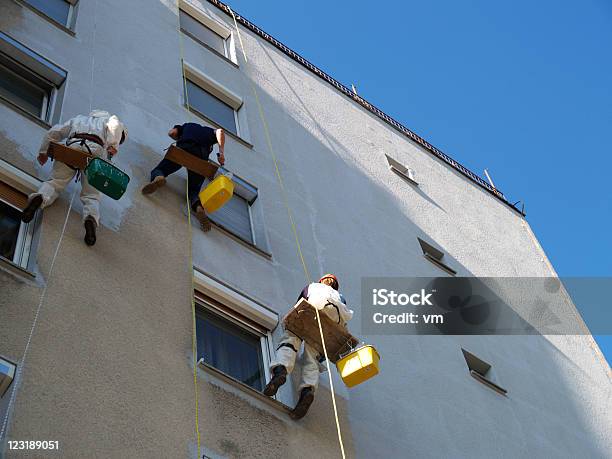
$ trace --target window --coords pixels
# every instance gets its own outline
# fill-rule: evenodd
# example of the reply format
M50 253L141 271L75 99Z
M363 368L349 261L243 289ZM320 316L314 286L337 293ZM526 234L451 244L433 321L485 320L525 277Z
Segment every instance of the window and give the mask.
M258 327L252 322L236 313L225 314L219 310L226 308L210 298L198 295L198 307L196 319L197 348L198 360L243 383L261 392L266 384L267 352L267 337L263 330Z
M209 48L226 57L228 56L227 44L227 40L222 36L181 9L179 13L180 26L182 31L201 44Z
M70 27L72 12L73 14L73 3L76 3L76 0L72 1L64 0L21 0L54 21L66 27Z
M412 184L418 186L418 181L416 183L414 170L410 169L394 159L389 156L385 154L388 163L391 170L395 173L399 175L403 178L407 180Z
M50 124L56 113L59 113L59 90L66 78L66 72L0 31L0 99L39 120Z
M485 362L466 350L461 349L470 373L473 378L499 393L503 395L507 395L507 391L492 381L490 379L490 375L491 365Z
M186 84L186 97L188 108L192 108L221 127L238 136L236 116L236 112L234 108L205 89L199 86L191 80L187 79Z
M52 86L42 80L13 62L3 59L4 56L0 56L0 96L12 103L18 106L30 114L41 119L46 120L49 114L49 103L53 90Z
M435 265L452 275L455 275L457 272L446 264L443 260L445 253L419 238L417 238L422 250L425 257L427 259Z
M261 245L261 241L257 241L253 221L252 210L252 206L257 197L257 189L235 175L232 179L234 183L234 192L232 198L225 205L215 212L210 214L210 218L214 223L233 234L242 240L254 245Z
M0 181L0 259L3 258L22 268L26 269L28 265L30 250L32 245L33 233L33 229L35 225L36 219L26 224L21 221L21 212L27 203L27 196L6 184Z
M16 365L9 361L2 358L0 358L0 399L4 396L15 377Z

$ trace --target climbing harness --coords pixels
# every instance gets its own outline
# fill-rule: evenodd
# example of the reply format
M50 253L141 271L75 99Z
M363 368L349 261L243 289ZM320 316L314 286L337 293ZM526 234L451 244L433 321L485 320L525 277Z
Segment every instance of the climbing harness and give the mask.
M258 107L258 111L263 125L266 139L275 168L277 178L281 191L295 240L298 254L302 264L307 281L311 284L311 277L304 259L299 237L290 207L287 195L280 171L276 155L272 143L268 126L257 90L253 82L249 80L251 83L252 90ZM338 439L342 457L344 459L346 458L340 425L331 370L323 330L321 324L321 318L318 309L315 308L318 326L326 363L331 394ZM238 27L236 16L231 8L228 6L229 12L231 13L242 51L245 63L249 63L240 31Z

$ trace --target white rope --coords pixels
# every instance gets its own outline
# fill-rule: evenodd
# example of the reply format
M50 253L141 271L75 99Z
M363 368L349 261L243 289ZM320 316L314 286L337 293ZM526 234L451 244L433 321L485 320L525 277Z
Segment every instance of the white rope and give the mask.
M75 196L79 188L75 188L70 201L68 209L59 239L56 246L47 277L47 281L42 291L26 344L21 361L18 365L16 376L13 382L13 387L8 405L0 432L0 441L2 441L8 422L8 418L16 398L17 386L21 381L23 371L31 342L38 320L46 295L48 287L50 283L53 270L65 232Z
M254 83L249 79L258 106L259 112L265 132L268 145L276 170L277 177L282 191L285 197L285 201L290 221L295 237L298 253L302 263L307 280L310 282L310 275L303 257L298 235L292 215L288 200L286 196L283 182L271 139L268 126L260 100ZM333 407L338 439L340 447L342 458L346 458L340 425L333 382L330 365L320 318L319 311L315 307L318 326L323 348L330 386ZM245 63L249 63L235 15L232 9L228 5L228 8L232 16L245 61Z
M93 109L94 80L95 58L95 52L96 30L96 22L97 8L98 0L95 0L94 3L93 25L92 46L91 54L92 58L91 70L90 87L89 110L89 114Z

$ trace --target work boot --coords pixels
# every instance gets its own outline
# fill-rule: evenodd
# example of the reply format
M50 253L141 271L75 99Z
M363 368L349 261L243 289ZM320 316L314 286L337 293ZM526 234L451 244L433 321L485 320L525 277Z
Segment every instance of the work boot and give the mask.
M151 194L157 190L158 189L165 185L166 181L166 177L162 176L157 176L149 183L142 188L141 192L145 195Z
M84 239L85 243L89 246L93 246L96 242L96 227L97 225L95 219L91 217L87 217L84 222L85 231L85 235Z
M40 207L42 205L43 199L41 195L35 195L29 202L26 207L23 211L21 217L22 222L29 223L33 218L36 212Z
M265 395L270 397L275 395L277 392L279 387L283 385L286 381L287 371L285 367L281 365L272 368L273 375L270 381L266 386L263 392Z
M294 409L290 413L290 417L295 420L303 418L306 414L310 406L314 400L314 389L311 387L306 387L301 390L300 397Z
M196 210L196 216L199 222L200 222L201 228L203 232L207 232L210 231L212 226L210 220L202 206L198 206Z

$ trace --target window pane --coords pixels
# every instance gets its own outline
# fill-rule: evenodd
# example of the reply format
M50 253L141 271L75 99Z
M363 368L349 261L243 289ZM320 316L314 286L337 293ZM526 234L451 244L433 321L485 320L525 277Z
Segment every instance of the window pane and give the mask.
M187 32L201 42L209 46L224 56L226 55L225 48L225 39L183 11L179 11L180 19L180 23L181 29Z
M187 79L187 97L188 105L213 121L222 127L235 134L237 134L236 122L233 108L198 86Z
M210 215L211 220L243 239L250 242L254 242L252 236L249 208L249 204L245 199L235 193L230 200L225 205L215 212Z
M43 108L46 92L42 89L29 82L6 67L0 65L0 95L37 117L41 117L41 112Z
M64 0L25 0L26 2L64 26L67 26L70 8L70 4Z
M13 261L14 256L21 223L20 219L21 213L16 209L3 202L0 201L0 256Z
M206 363L250 386L260 391L263 390L265 373L263 367L263 360L261 354L260 338L248 332L237 325L206 310L202 309L197 312L197 343L198 359L203 358Z

